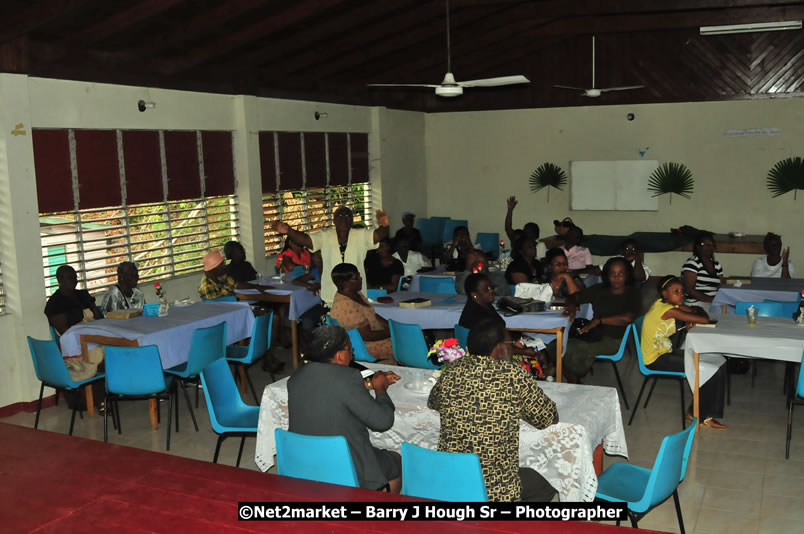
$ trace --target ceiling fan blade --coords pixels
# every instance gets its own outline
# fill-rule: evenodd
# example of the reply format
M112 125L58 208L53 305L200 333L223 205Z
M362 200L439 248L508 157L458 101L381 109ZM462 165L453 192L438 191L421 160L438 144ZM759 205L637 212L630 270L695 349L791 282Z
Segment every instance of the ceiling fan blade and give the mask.
M557 85L553 85L554 88L558 88L565 89L581 91L585 91L588 89L577 87L571 86Z
M431 84L367 84L368 87L415 87L434 88L439 87L439 85Z
M626 86L616 87L604 88L598 90L601 92L617 91L630 90L643 88L646 86L642 85L637 85L635 86Z
M507 76L456 82L463 87L488 87L509 85L530 83L529 79L522 75L515 75L511 76Z

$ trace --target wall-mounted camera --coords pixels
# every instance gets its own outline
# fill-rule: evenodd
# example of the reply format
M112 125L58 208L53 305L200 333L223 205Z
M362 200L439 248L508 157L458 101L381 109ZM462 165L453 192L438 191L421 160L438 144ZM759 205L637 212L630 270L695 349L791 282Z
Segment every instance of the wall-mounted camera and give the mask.
M154 102L147 102L143 100L139 100L137 104L139 112L145 112L147 108L148 109L152 109L156 107Z
M327 118L328 116L329 115L325 112L320 112L316 111L314 114L314 116L315 120L319 120L322 118Z
M632 121L636 118L635 117L634 113L628 113L626 117L628 121Z

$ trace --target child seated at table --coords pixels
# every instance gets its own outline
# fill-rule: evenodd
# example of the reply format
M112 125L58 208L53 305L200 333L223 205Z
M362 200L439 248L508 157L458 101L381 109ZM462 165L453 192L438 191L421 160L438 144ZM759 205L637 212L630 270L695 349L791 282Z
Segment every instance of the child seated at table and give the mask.
M684 371L684 353L683 344L686 332L695 325L709 323L709 316L699 307L694 308L684 305L684 287L680 279L672 274L662 278L658 285L660 296L651 307L645 316L640 337L644 363L650 369L660 371ZM700 412L703 425L716 429L728 428L714 418L723 417L726 376L726 366L722 365L712 377L700 386ZM692 404L687 415L687 420L692 421Z

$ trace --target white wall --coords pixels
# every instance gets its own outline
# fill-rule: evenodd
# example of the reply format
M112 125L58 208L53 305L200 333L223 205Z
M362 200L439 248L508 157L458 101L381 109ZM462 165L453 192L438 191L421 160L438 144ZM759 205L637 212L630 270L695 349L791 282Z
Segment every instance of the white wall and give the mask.
M0 407L37 398L39 385L34 375L25 336L48 338L47 322L43 314L45 302L31 132L31 128L164 129L186 130L207 129L235 131L235 162L244 246L257 269L269 273L271 262L263 255L261 188L257 131L262 130L352 132L370 132L371 154L379 152L378 136L373 133L375 111L371 108L240 96L224 95L35 78L0 73L0 256L7 296L7 314L0 316L0 336L6 341L5 350L0 353ZM200 275L195 273L164 282L171 299L196 296ZM381 206L381 176L379 164L371 170L371 181L377 183L376 205ZM140 113L136 104L140 99L157 104L154 108ZM148 300L155 300L152 286L142 287ZM11 135L17 124L23 124L24 135ZM328 115L317 122L314 117L315 110Z
M569 216L589 234L626 234L636 231L663 231L686 224L720 233L739 231L752 234L781 233L785 246L791 246L791 258L804 268L804 234L800 233L803 197L794 201L792 193L772 200L764 184L768 172L779 159L802 154L804 131L804 98L752 101L592 107L430 114L426 116L427 196L428 214L468 218L471 232L497 231L504 235L505 197L514 194L520 201L514 216L515 228L532 219L540 225L543 237L552 234L552 220ZM568 172L570 160L635 160L648 147L644 158L685 163L692 172L696 183L692 199L660 197L658 212L609 212L569 211L569 188L562 192L551 190L548 204L546 191L530 193L528 179L532 171L543 162L556 163ZM688 253L647 254L646 260L656 274L677 273ZM748 274L754 256L731 254L717 255L727 274ZM725 137L723 131L750 128L781 128L779 136ZM628 113L635 113L634 121L625 120Z

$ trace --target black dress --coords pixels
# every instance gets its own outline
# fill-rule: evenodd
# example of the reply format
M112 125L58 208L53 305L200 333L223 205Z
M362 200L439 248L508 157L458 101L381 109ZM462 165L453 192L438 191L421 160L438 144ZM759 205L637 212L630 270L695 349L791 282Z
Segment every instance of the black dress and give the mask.
M469 297L463 310L459 320L459 325L471 330L477 323L490 318L500 322L504 324L504 320L496 311L491 304L485 306L479 304L473 299Z
M514 284L512 277L512 273L521 273L526 275L529 283L541 283L543 279L543 268L540 262L535 258L531 263L522 258L518 258L511 262L507 268L505 273L506 279L509 284Z
M379 256L375 251L369 251L364 261L364 267L366 274L367 287L381 287L391 283L393 275L399 275L400 277L404 275L404 266L401 261L394 258L393 263L389 266L383 265Z
M75 298L70 297L65 294L59 288L48 300L44 312L48 318L54 315L65 313L67 316L68 328L83 321L83 309L91 309L95 303L95 298L89 294L88 290L74 290L73 294Z

